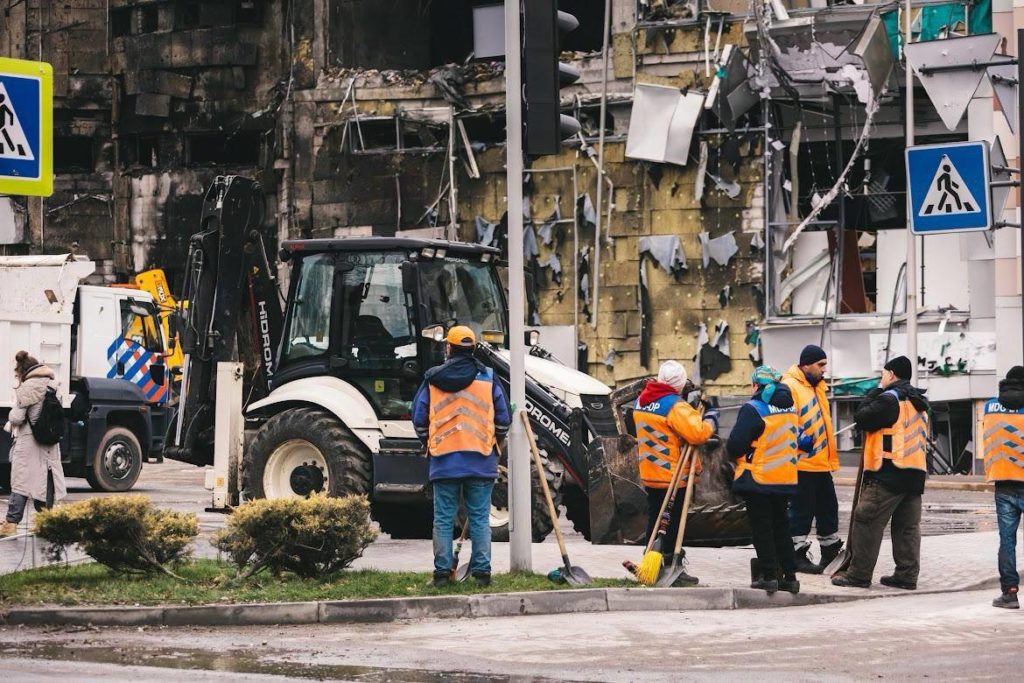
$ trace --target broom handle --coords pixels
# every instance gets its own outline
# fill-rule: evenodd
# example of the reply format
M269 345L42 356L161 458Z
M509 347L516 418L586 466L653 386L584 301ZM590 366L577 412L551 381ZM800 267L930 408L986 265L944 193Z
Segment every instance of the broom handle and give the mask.
M524 424L534 463L546 502L564 564L569 568L569 563L563 536L559 527L557 514L546 479L541 459L529 419L526 412L520 412Z
M681 464L673 473L670 482L668 490L663 498L657 519L657 523L654 525L644 553L651 551L657 538L662 519L670 502L670 493L674 496L675 491L681 478Z
M688 514L694 488L696 484L693 480L695 472L699 463L699 454L691 443L688 447L689 463L690 464L685 495L674 548L674 555L678 558L682 546Z

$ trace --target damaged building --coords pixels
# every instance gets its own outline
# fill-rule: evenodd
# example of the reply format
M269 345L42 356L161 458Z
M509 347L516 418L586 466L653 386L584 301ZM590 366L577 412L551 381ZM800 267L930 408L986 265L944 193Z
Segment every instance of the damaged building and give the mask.
M604 2L559 1L581 23L560 45L582 77L563 91L563 109L583 123L561 154L527 160L523 181L529 324L539 328L560 359L616 386L650 375L665 359L692 359L689 369L714 395L741 397L754 362L788 368L806 343L821 343L829 353L840 426L850 421L851 406L877 376L885 357L905 349L905 101L900 8L890 3L843 4L824 0L611 0L606 54ZM45 200L0 199L0 241L7 254L80 249L102 262L111 281L157 265L179 283L188 237L196 230L204 187L219 173L256 176L267 193L266 221L278 236L424 235L503 245L506 229L502 4L482 1L224 0L193 2L146 0L7 2L0 46L8 56L51 61L55 71L56 193ZM995 393L996 377L1021 355L1016 228L993 231L918 239L921 381L936 404L935 428L946 469L971 470L980 402ZM982 72L957 121L931 99L928 80L920 78L914 94L917 143L983 139L1000 143L1009 168L1016 166L1015 111L1006 116L997 78ZM1012 7L1004 0L975 2L914 2L914 43L1013 32ZM1006 189L1001 221L1017 224L1016 194ZM992 49L1012 54L1013 42Z

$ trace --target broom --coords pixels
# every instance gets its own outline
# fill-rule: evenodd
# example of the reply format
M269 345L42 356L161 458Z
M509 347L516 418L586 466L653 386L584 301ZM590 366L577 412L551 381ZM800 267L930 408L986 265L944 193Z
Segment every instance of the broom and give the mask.
M680 486L682 472L687 469L691 458L692 446L688 445L686 450L673 479L672 485L667 493L663 511L656 528L654 541L645 553L636 573L637 580L644 585L653 585L657 582L663 563L662 547L672 515L671 509Z

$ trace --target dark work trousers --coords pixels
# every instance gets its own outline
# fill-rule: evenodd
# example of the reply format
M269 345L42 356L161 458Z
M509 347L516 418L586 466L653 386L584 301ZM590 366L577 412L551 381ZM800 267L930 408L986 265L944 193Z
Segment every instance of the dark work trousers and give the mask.
M22 521L29 499L28 497L18 493L12 492L8 501L8 507L5 518L7 522L18 524ZM47 477L47 501L32 500L36 513L53 507L55 494L52 472L48 470Z
M853 558L846 573L851 579L871 581L880 550L885 527L891 521L892 554L896 565L894 575L900 582L917 583L920 566L920 550L921 538L920 523L922 506L921 495L914 493L896 493L876 481L865 478L854 514L854 524L848 543Z
M670 510L666 510L666 513L671 513L671 519L662 546L662 552L666 557L673 552L685 495L685 488L680 486ZM648 512L647 539L649 539L655 527L658 523L658 514L667 493L668 489L649 488L645 487L648 499ZM681 555L685 555L685 551L681 549Z
M795 571L794 549L789 531L788 506L790 496L781 494L743 493L752 530L753 542L762 573L767 578L774 578L780 569L785 576L793 576Z
M799 471L797 493L792 497L789 514L790 531L795 549L799 551L811 545L808 539L814 519L816 521L817 536L821 546L831 545L839 541L838 530L838 502L831 472L809 472Z

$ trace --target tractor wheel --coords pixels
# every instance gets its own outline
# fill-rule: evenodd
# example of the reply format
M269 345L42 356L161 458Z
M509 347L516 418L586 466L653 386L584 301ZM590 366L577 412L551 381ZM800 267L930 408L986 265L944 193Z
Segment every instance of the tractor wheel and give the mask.
M378 522L382 531L389 534L393 539L431 539L433 534L433 507L428 504L423 505L386 503L372 503L372 518Z
M261 427L253 440L243 461L242 487L245 498L301 498L313 493L325 491L331 496L369 493L371 478L371 457L363 444L333 416L321 410L310 408L294 408L275 415Z
M499 475L492 494L490 521L493 541L502 542L509 541L509 520L507 455L503 453L499 462ZM531 519L532 541L536 543L542 542L553 529L545 498L531 457ZM549 457L542 446L540 449L546 477L556 511L561 503L561 493L564 470L561 464Z
M577 486L564 486L562 492L562 501L567 519L572 522L574 530L581 534L587 541L591 541L589 500L585 493Z
M103 436L95 452L92 465L86 469L86 479L93 490L107 492L125 492L132 488L140 476L143 459L142 449L138 439L132 431L123 427L111 427Z

